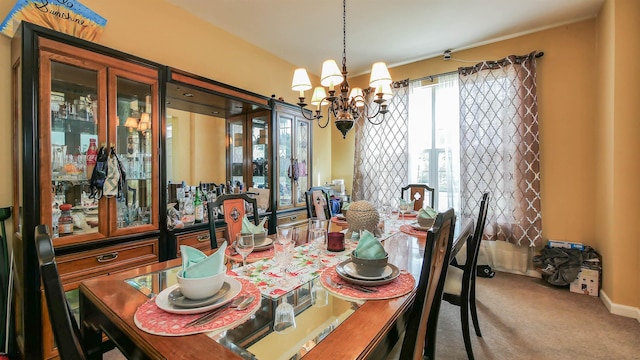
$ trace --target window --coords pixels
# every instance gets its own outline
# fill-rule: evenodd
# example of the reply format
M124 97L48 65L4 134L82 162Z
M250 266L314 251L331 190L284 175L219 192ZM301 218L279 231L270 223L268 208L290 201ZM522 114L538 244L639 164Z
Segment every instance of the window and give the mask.
M425 183L434 188L436 193L434 206L439 212L451 207L457 208L459 203L459 186L460 180L459 161L459 91L457 74L440 76L429 80L417 80L412 82L409 94L409 137L408 142L409 150L408 183Z

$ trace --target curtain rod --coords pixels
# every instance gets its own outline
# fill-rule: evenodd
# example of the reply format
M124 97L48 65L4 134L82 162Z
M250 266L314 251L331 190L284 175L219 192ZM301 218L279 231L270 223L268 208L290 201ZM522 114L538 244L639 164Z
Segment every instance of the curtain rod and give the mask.
M411 81L419 81L426 80L433 81L435 77L457 74L459 72L456 70L453 71L435 74L430 75L414 79L409 80Z
M447 72L435 74L430 75L414 79L410 79L410 81L417 81L428 80L433 82L434 78L436 77L448 75L457 74L458 70L457 69L449 72ZM544 52L540 51L533 56L536 58L540 58L544 56ZM484 60L480 61L470 61L468 62L473 62L480 63L487 60ZM452 59L455 60L459 60L457 59Z

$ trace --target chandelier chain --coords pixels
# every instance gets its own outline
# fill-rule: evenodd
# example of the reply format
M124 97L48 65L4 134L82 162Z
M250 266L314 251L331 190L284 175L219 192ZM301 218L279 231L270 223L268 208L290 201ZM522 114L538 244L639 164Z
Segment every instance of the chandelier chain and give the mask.
M343 69L346 69L346 0L343 0L343 56L342 61Z

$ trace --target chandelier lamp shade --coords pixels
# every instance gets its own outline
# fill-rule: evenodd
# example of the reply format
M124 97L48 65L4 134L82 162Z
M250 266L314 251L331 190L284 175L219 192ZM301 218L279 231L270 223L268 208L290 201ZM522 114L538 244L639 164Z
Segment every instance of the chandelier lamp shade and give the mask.
M306 70L301 68L295 70L292 83L292 91L299 91L299 105L304 117L309 120L317 120L319 127L325 128L332 119L344 138L357 120L362 117L367 119L371 124L378 125L384 121L384 116L388 111L387 102L392 96L391 86L392 80L385 62L378 62L373 64L369 84L370 88L365 90L357 87L350 89L347 79L346 50L346 0L343 0L343 38L342 71L334 60L325 60L322 66L321 79L321 85L314 88L311 100L311 105L316 107L315 112L308 113L303 109L309 104L305 104L305 92L313 88ZM368 104L365 97L372 91L373 95L373 103ZM326 106L326 121L322 121L322 108ZM340 87L337 93L335 87ZM376 120L379 115L382 115L380 119Z

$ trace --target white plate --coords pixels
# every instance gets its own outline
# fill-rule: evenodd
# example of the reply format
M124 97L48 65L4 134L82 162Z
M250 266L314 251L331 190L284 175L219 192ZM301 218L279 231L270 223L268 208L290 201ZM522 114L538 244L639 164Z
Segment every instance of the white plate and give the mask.
M157 295L155 299L156 304L160 309L170 313L179 314L195 314L205 312L219 307L229 302L239 294L242 288L240 282L234 278L228 276L225 281L230 285L230 288L221 301L206 306L195 308L182 308L173 306L168 300L168 296L175 288L179 287L179 283L167 288Z
M271 248L273 244L273 239L266 237L265 237L263 241L261 241L260 245L258 245L254 246L254 251L263 251Z
M348 275L358 279L367 280L378 280L383 279L391 275L392 271L391 267L387 265L383 271L381 275L372 277L368 276L364 276L360 274L356 271L355 265L353 262L349 262L345 264L344 263L343 268Z
M213 304L221 301L230 289L230 285L226 280L222 286L220 290L214 295L204 299L196 300L190 299L184 296L181 291L179 287L174 288L174 290L168 294L169 303L178 308L198 308Z

